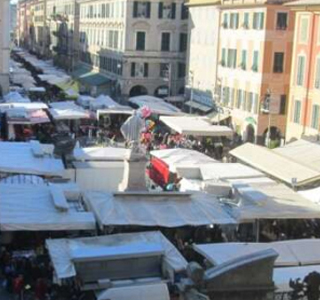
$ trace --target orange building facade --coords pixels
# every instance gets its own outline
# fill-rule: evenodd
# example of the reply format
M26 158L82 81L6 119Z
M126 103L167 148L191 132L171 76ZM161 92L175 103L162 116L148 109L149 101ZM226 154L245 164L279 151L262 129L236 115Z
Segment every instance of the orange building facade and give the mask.
M320 123L320 0L299 0L288 4L296 14L294 42L292 63L291 84L287 125L286 142L303 137L308 137L314 139L319 139Z
M283 5L284 1L279 1L273 5L274 1L260 0L237 1L223 0L220 5L221 15L219 45L219 60L217 85L220 95L220 105L230 110L234 128L244 141L266 144L268 140L284 140L286 130L287 102L289 95L294 23L294 13L287 7ZM267 131L270 127L270 137Z

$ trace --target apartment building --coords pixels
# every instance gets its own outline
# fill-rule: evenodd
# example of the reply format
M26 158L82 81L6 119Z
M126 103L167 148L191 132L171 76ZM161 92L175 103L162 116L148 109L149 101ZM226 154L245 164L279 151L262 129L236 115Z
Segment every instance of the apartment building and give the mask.
M113 82L117 95L132 96L147 94L162 97L184 93L188 23L188 9L184 4L183 0L167 1L163 2L155 1L107 0L79 0L80 8L80 59L83 64L88 66L106 76Z
M50 47L49 52L53 59L55 64L68 71L72 71L75 67L78 61L79 47L79 5L77 0L46 0L46 20L50 35Z
M1 31L0 38L0 97L5 94L9 91L9 69L10 47L9 49L10 41L10 30L1 30L1 28L10 28L10 0L2 0L0 3L0 33Z
M216 86L216 81L218 61L218 46L220 18L220 12L216 4L221 2L216 0L191 0L188 2L189 12L189 26L188 35L189 39L187 73L187 80L186 82L190 97L192 88L192 101L188 101L187 104L204 113L212 109L215 100L214 98Z
M289 96L291 60L292 52L294 21L294 14L283 4L287 1L261 0L222 0L219 6L221 13L217 83L220 94L220 105L229 109L232 116L232 121L236 131L244 141L255 142L266 145L270 140L279 141L284 139L286 127L287 100Z
M286 4L296 13L295 24L295 28L293 52L291 78L291 88L289 100L289 110L288 115L286 140L298 139L304 136L314 139L319 139L320 121L320 1L316 0L300 0Z

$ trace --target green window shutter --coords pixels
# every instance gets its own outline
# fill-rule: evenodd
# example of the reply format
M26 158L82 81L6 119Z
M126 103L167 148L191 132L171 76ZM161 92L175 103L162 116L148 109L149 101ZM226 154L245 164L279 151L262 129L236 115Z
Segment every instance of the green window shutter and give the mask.
M252 70L256 72L258 71L259 55L259 51L254 51L253 56L253 61Z
M222 48L222 54L221 61L221 65L224 66L226 65L226 49L224 48Z
M249 13L245 13L244 16L244 24L243 22L244 28L248 29L249 27Z
M261 31L264 27L264 13L260 13L260 17L259 20L260 18L259 28Z
M300 42L307 42L308 38L308 26L309 20L307 18L303 18L301 19L300 30Z
M304 77L305 63L305 57L301 56L299 56L298 61L297 79L297 84L298 86L302 86L304 81Z
M299 125L300 121L300 116L301 106L301 102L299 101L295 101L294 117L294 123L298 123Z
M242 50L241 66L242 69L245 70L246 70L246 64L247 56L247 52L246 50Z
M320 106L318 105L313 105L312 116L311 127L315 129L319 130L319 126L320 110Z

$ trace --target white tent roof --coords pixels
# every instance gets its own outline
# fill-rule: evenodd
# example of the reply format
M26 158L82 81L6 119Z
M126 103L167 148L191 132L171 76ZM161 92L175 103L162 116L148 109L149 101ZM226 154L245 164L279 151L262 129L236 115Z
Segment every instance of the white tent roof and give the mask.
M29 98L26 98L24 97L19 93L15 91L11 92L10 92L2 98L5 100L5 103L29 103L31 102Z
M301 139L294 142L285 145L285 146L274 149L273 151L301 164L307 166L320 172L320 142L312 142Z
M234 179L251 178L266 177L262 173L252 168L239 163L217 163L213 164L201 165L201 173L203 180L208 180L212 179L221 180Z
M100 96L96 98L92 101L90 101L90 109L94 110L108 108L122 106L115 101L109 96L105 95L100 95Z
M88 250L99 248L111 248L116 252L117 247L126 247L128 253L135 253L133 246L138 244L143 245L157 244L164 252L164 260L174 271L178 272L186 269L187 263L183 256L179 252L160 232L156 231L150 231L152 232L130 233L118 234L85 238L69 239L54 239L46 240L46 243L54 268L56 274L59 279L68 278L76 276L76 272L74 264L72 260L71 251L80 251L84 253Z
M79 95L79 96L76 102L77 102L77 104L85 108L89 108L90 106L90 102L94 100L95 98L91 96L87 95Z
M272 150L267 149L267 148L249 143L247 143L230 151L231 155L252 166L270 175L287 183L288 184L292 184L292 179L295 178L297 179L297 186L320 180L320 171L311 168L302 163L297 162L278 153Z
M239 258L239 257L249 255L262 250L273 249L279 254L275 262L275 267L310 265L320 265L320 254L318 250L320 246L320 239L305 239L303 240L293 240L268 243L223 243L211 244L193 245L194 249L201 254L214 265L219 265L231 260Z
M305 198L313 202L313 203L320 204L320 187L316 187L316 188L305 190L298 191L299 194Z
M175 172L178 167L199 167L199 169L201 165L216 163L216 160L200 152L193 150L186 149L180 148L174 148L176 149L171 149L159 150L151 151L150 154L155 157L162 160L164 162L169 166L170 171Z
M0 229L3 231L49 231L72 230L95 230L95 221L94 216L91 212L77 211L70 206L70 208L61 210L61 205L55 201L55 197L51 191L52 187L44 185L30 185L26 184L22 185L14 185L0 184Z
M32 143L16 142L0 142L0 157L5 158L0 160L0 172L5 173L11 173L30 174L48 176L63 176L64 172L64 167L61 159L56 159L51 155L45 154L46 152L47 145L39 144L42 149L44 156L39 156L34 154L33 149Z
M173 130L181 134L187 135L200 136L233 136L233 132L232 129L226 126L215 125L211 125L209 119L205 117L196 117L179 116L175 117L160 117L160 120Z
M233 224L234 220L222 207L217 199L212 195L208 195L204 193L185 194L177 193L116 193L116 194L100 192L86 192L84 198L88 206L95 214L100 226L126 225L149 226L174 227L187 226L198 226L214 224Z
M239 222L244 222L259 219L307 219L320 218L320 206L311 202L284 185L280 184L272 184L268 185L254 184L249 185L241 183L233 184L237 192L238 197L240 201L238 205L232 207L232 212Z
M163 99L154 97L146 95L142 96L138 96L129 98L129 102L130 102L140 107L141 109L144 105L145 106L149 107L152 112L152 113L162 115L174 115L181 114L181 110L171 104L164 101Z
M82 161L123 161L128 154L130 150L125 148L102 147L90 147L88 148L75 148L73 152L73 156L75 160Z
M81 119L85 119L90 118L90 113L85 110L81 107L75 104L74 102L70 101L67 101L63 102L54 102L50 103L51 110L50 108L49 110L53 118L57 120L64 120Z
M98 293L97 300L129 300L127 299L134 300L170 300L169 292L166 283L154 283L142 285L137 285L111 288Z

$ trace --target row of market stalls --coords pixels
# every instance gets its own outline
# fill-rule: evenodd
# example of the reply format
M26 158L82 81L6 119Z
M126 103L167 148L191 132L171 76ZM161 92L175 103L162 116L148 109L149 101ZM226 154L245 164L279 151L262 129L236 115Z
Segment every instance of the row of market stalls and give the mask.
M47 239L46 243L54 268L55 282L63 285L73 279L80 278L82 290L94 291L97 299L113 299L131 292L133 300L136 294L148 296L152 287L159 293L159 299L168 299L173 286L186 286L182 278L188 278L192 292L188 288L178 291L187 299L191 299L190 293L197 293L210 297L218 291L216 284L220 282L220 291L226 292L231 288L220 276L236 276L247 280L238 282L249 290L255 287L273 287L272 280L281 292L290 292L289 279L297 279L296 274L302 277L319 268L320 259L317 252L312 252L311 240L307 255L298 254L303 250L291 244L281 247L276 243L253 244L253 251L243 251L234 243L221 244L229 248L224 251L210 248L220 244L201 245L205 242L210 243L210 235L217 225L229 232L241 225L265 219L316 219L320 214L320 207L284 185L268 177L260 171L238 163L222 163L195 151L184 149L161 150L150 154L161 160L168 171L201 186L195 191L190 188L181 193L167 192L119 192L112 186L108 192L95 188L80 189L64 180L66 173L62 161L53 156L53 146L43 145L36 142L28 143L15 143L1 142L0 155L9 159L0 162L0 170L3 179L0 184L0 227L2 234L22 231L47 232L90 232L95 235L97 229L102 235L86 238ZM80 162L90 162L123 163L128 150L116 148L76 148L72 155ZM176 241L182 240L182 245L190 238L183 235L195 231L192 237L195 251L201 254L210 264L201 265L206 275L199 279L207 289L200 289L187 263L195 257ZM248 283L248 277L240 271L245 266L253 272L259 272L265 275L264 281ZM110 173L101 173L101 177L113 178L112 168L106 167ZM210 259L210 253L226 257L219 260ZM261 264L270 266L270 270L261 269ZM144 232L150 229L165 232ZM204 181L210 188L202 189ZM122 233L128 230L135 233ZM111 232L116 234L103 235Z

